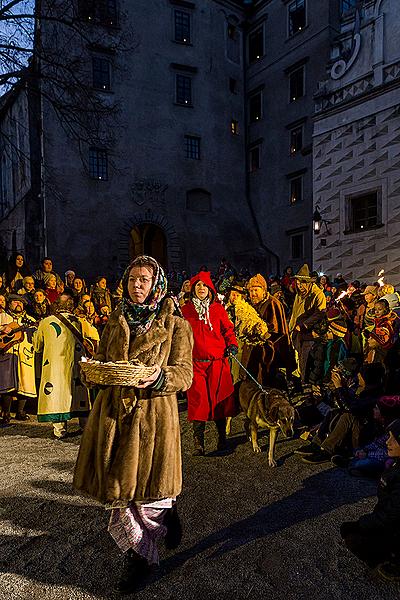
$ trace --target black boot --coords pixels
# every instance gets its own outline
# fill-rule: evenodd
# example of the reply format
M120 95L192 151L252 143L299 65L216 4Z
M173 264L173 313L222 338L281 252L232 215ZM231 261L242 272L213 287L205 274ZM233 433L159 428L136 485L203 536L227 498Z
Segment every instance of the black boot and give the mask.
M204 447L204 442L205 422L199 421L193 421L193 429L194 447L192 455L195 456L204 456L205 452Z
M227 452L228 448L226 438L226 419L224 418L215 421L216 427L217 427L218 435L217 452L223 453Z
M121 577L117 585L117 590L123 595L128 595L143 587L151 572L151 568L146 560L131 549L126 552Z
M2 415L0 421L0 428L2 428L11 427L12 425L10 422L11 418L10 413L4 412L2 412Z
M167 512L164 518L164 524L167 528L167 532L165 538L165 547L168 549L173 549L177 548L180 544L182 539L182 527L177 509L177 505L175 503L171 509L167 509Z

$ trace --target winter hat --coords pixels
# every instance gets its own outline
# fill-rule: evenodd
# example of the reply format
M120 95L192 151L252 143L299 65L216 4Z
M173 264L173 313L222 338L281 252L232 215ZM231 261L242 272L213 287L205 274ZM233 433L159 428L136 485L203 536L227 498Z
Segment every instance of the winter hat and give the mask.
M396 395L391 395L389 396L383 396L377 401L377 405L379 409L381 414L384 418L397 417L400 413L400 396Z
M249 279L248 288L255 287L260 287L266 291L267 291L267 284L265 278L260 274L258 274Z
M8 295L7 300L10 304L11 301L18 301L25 305L28 303L28 300L24 298L24 295L16 294L13 293Z
M387 428L387 432L392 434L396 441L400 444L400 419L395 419Z
M244 283L240 281L234 281L229 287L227 291L229 292L234 291L239 293L243 295L244 297L246 294L246 288L245 283Z
M313 282L317 279L311 275L310 274L309 268L307 264L304 264L299 270L297 274L294 275L294 279L295 278L303 282Z
M282 290L281 286L277 283L272 283L270 287L270 291L271 295L274 295Z
M345 337L347 332L347 328L346 321L341 312L339 308L334 306L327 310L326 316L328 320L329 326L333 334L341 338Z
M210 289L214 296L215 297L217 296L217 292L215 287L212 281L210 272L208 271L200 271L200 272L193 276L190 280L191 289L194 294L194 288L197 282L201 281Z

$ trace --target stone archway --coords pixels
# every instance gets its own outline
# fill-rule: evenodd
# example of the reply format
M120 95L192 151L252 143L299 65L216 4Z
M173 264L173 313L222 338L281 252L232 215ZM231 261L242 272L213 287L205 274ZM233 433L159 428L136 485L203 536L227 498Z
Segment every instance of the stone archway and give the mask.
M133 227L130 233L129 248L130 258L133 259L137 256L144 254L151 256L157 260L164 268L167 268L168 264L167 239L162 228L152 223L141 223Z

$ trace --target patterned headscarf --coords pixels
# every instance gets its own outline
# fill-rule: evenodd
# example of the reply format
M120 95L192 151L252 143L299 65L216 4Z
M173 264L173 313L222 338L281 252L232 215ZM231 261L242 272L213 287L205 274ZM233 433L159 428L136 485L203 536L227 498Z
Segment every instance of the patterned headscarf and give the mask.
M125 271L122 279L123 295L121 305L122 313L126 320L133 335L142 335L148 331L160 310L162 301L165 297L167 293L167 280L164 272L161 266L154 258L147 256L140 256L133 260ZM134 266L144 266L143 261L152 267L154 283L152 288L144 304L134 303L129 296L128 287L129 274Z

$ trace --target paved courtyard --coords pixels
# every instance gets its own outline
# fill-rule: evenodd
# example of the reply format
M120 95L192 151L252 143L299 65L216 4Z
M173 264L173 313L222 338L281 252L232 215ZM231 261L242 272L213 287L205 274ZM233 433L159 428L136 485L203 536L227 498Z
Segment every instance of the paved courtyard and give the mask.
M185 412L181 411L184 465L184 491L180 500L180 510L185 530L183 543L178 550L167 553L163 548L160 569L146 589L136 594L137 600L226 600L230 599L339 600L399 600L400 588L382 581L371 575L340 543L338 524L372 508L376 485L350 478L345 472L326 465L316 467L305 465L292 453L300 441L279 442L277 446L278 468L268 468L266 453L255 455L243 436L241 417L234 419L231 454L221 457L211 455L216 443L214 429L208 428L209 455L201 459L190 456L191 440ZM59 442L51 438L51 426L32 422L0 431L1 478L0 515L0 600L93 600L119 597L112 591L119 574L121 558L107 531L107 515L101 506L75 493L71 485L73 468L79 445L79 436ZM264 447L268 438L261 436Z

